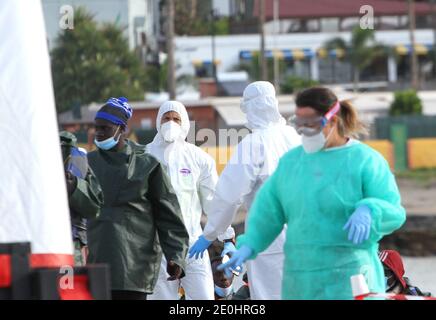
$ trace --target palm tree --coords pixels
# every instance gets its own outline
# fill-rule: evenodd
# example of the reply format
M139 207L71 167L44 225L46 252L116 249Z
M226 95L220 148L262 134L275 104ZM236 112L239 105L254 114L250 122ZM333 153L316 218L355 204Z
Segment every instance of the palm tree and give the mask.
M415 16L415 5L414 0L408 0L408 8L409 26L409 30L411 50L411 56L410 54L411 62L411 86L417 91L419 86L418 71L418 60L417 55L415 49L415 35L414 35L416 27Z
M168 90L169 96L171 100L175 100L176 96L176 85L175 72L174 49L174 26L175 4L175 0L167 0L166 5L167 3L167 16L166 37L167 57L168 67L167 71L168 73L167 77L168 85Z
M370 29L363 29L357 26L352 31L351 41L348 43L341 38L334 38L326 42L325 47L328 50L337 49L341 49L345 51L349 62L351 63L353 70L353 85L354 91L357 91L361 71L372 63L376 57L380 56L384 51L384 47L376 43L375 40L374 30Z
M343 38L338 37L330 40L326 42L324 46L327 51L329 52L333 50L342 50L345 52L347 49L347 44ZM336 58L332 58L331 61L332 73L332 77L334 81L336 77L335 71L336 73Z
M261 80L267 80L268 74L267 67L267 63L265 55L265 4L265 0L259 0L259 16L260 48L260 68Z

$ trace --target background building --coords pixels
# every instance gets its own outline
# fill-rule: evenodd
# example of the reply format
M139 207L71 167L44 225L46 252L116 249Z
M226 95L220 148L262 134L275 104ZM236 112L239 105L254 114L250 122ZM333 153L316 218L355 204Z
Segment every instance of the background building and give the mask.
M60 8L65 5L71 5L73 8L82 7L92 14L98 23L115 23L120 26L125 28L125 36L128 40L130 49L140 51L145 61L156 60L158 57L158 42L160 31L160 14L159 1L155 0L42 0L44 16L49 47L51 50L56 44L56 38L61 30L59 24L61 17Z

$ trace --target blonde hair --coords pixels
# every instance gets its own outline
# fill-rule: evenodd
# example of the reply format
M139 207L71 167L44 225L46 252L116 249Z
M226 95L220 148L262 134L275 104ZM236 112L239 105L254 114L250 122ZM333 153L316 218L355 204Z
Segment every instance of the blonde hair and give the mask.
M356 108L352 105L350 101L346 100L343 100L339 102L341 107L340 109L338 131L341 136L358 138L359 136L364 135L362 136L368 135L368 129L366 125L360 120Z

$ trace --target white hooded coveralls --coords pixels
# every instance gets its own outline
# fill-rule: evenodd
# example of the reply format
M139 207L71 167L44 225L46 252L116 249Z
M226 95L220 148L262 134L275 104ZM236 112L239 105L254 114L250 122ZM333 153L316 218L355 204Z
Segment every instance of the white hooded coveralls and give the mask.
M275 96L275 90L271 82L259 81L249 85L244 91L241 107L242 111L247 115L247 127L252 130L252 134L247 135L237 146L233 155L220 176L212 204L212 211L209 215L204 231L204 235L207 240L213 240L230 226L233 221L238 208L243 204L249 210L257 191L268 177L272 175L278 164L279 158L289 150L301 144L301 138L292 127L288 126L278 110L278 102ZM257 258L247 262L248 279L251 299L266 299L271 300L280 299L284 257L283 248L286 233L283 231L267 250L259 254Z
M175 101L167 101L161 105L157 116L156 125L158 132L153 141L147 145L147 151L158 159L162 164L169 176L179 202L185 225L190 237L190 247L202 233L200 222L202 213L208 214L218 178L215 162L212 157L198 147L185 141L189 131L190 125L187 111L182 103ZM151 300L177 300L179 286L183 287L187 300L214 300L214 287L211 266L207 250L201 259L187 259L186 264L185 277L179 280L171 281L166 280L169 276L166 271L166 260L163 256L158 280L153 294L147 298ZM163 115L170 111L176 111L181 116L181 134L172 144L165 141L161 133L161 122ZM220 237L221 240L234 237L234 230L230 227L225 230Z

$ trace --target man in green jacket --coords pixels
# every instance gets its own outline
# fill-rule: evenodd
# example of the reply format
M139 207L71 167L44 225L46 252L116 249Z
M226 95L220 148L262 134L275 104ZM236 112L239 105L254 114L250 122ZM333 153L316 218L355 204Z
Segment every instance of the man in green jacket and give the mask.
M124 138L128 121L133 113L125 97L120 98L110 98L96 114L95 123L96 135L94 141L98 149L88 154L89 162L101 184L105 199L99 218L89 221L88 228L89 247L90 251L89 262L96 263L107 263L111 266L112 299L146 299L147 294L152 293L158 277L162 250L168 262L167 267L170 282L184 276L184 262L189 244L189 236L184 224L177 198L158 160L145 152L145 147Z
M74 134L63 130L60 134L60 139L66 179L71 222L74 251L74 262L76 266L84 266L86 263L86 251L87 246L86 223L86 218L94 218L98 216L103 200L103 193L96 178L88 164L86 151L78 148L76 144L77 140Z

